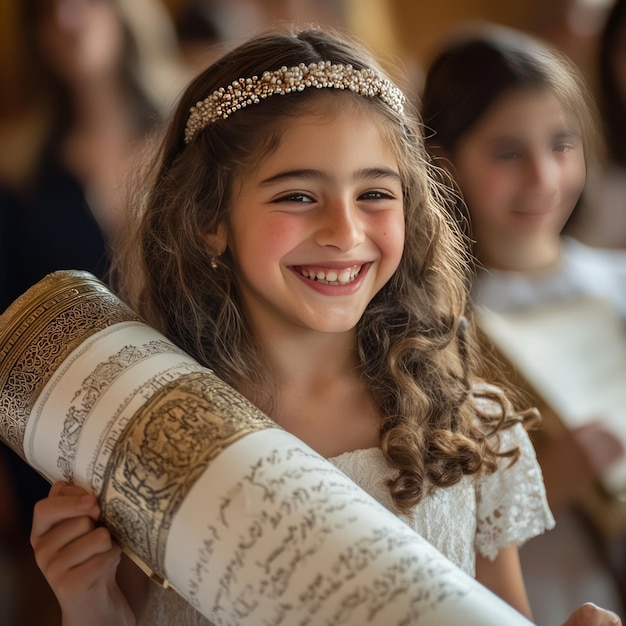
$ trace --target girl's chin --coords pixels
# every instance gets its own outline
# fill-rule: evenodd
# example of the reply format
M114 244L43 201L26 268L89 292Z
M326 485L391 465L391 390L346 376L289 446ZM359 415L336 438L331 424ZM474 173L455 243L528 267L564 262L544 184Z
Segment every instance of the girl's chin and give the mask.
M509 246L504 246L499 250L478 257L486 267L499 270L519 272L541 271L551 267L559 260L560 242L558 235L547 241L536 240L523 242L518 240Z

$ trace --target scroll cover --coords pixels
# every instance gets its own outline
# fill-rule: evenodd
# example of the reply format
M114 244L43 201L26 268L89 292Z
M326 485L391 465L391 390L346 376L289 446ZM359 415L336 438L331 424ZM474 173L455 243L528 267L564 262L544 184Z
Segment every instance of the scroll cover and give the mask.
M0 438L52 483L62 478L97 494L102 510L102 520L125 551L161 582L172 587L217 626L381 625L524 626L528 621L462 571L308 446L282 429L228 385L143 322L101 282L87 272L63 271L48 275L13 303L0 318Z

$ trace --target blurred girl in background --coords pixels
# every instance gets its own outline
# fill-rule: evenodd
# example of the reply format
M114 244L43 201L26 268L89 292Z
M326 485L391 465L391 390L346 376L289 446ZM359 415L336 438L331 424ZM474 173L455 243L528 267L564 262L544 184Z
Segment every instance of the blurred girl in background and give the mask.
M429 67L423 95L422 111L432 158L453 177L460 193L455 216L470 236L479 266L473 290L475 304L499 313L531 310L584 297L607 298L626 322L626 253L591 248L560 234L581 195L597 137L595 108L579 71L565 57L538 40L506 28L483 24L467 28L445 46ZM602 555L597 553L595 541L575 512L575 505L604 469L625 453L620 439L597 415L597 419L556 441L536 440L539 459L543 469L550 505L557 519L556 529L532 541L521 553L531 604L539 624L557 624L558 614L583 600L592 600L623 614L618 588Z

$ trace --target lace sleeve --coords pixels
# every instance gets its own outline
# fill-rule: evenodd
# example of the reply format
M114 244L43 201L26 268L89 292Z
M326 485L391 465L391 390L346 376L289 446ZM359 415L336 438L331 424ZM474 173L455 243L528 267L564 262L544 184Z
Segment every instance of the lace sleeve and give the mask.
M509 466L510 460L506 458L500 459L499 469L483 478L477 486L477 526L475 542L476 552L493 560L501 549L512 542L520 546L528 540L554 527L555 522L547 503L543 477L529 436L521 424L517 424L500 432L500 450L507 450L519 444L521 453L517 462Z

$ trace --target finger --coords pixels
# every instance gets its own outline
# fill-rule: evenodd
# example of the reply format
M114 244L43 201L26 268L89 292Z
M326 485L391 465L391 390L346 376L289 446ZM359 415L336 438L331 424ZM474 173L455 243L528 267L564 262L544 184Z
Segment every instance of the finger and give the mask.
M564 624L563 626L621 626L621 619L613 612L603 609L591 602L587 602L574 611L574 612Z
M68 486L68 483L64 481L57 481L52 484L52 485L49 492L49 497L53 497L59 495L60 495L62 489L66 486Z
M53 527L41 537L35 537L31 542L35 551L35 557L38 564L42 569L48 567L49 563L56 559L58 554L67 549L68 546L82 537L88 535L96 529L94 521L87 516L82 516L77 518L71 518L63 521Z
M40 537L50 530L50 529L64 520L82 516L90 516L94 521L98 519L100 511L96 498L91 494L83 493L82 495L64 496L57 496L49 497L36 503L34 508L32 529L31 530L31 539Z
M608 618L607 626L622 626L622 621L620 617L615 613L611 611L607 611L607 620Z
M84 587L91 587L96 584L109 572L116 572L120 562L121 554L121 548L114 546L109 550L94 556L73 569L68 573L67 580L67 584L72 585L80 584Z
M81 487L64 483L63 483L58 494L64 496L69 496L73 495L78 496L84 495L90 493L85 489Z
M114 577L120 561L121 549L113 545L109 550L96 554L70 569L61 567L57 570L51 567L46 577L49 583L54 590L57 597L74 598L81 595L95 587L100 583L105 583Z
M50 582L63 578L69 571L82 566L98 555L106 554L112 551L117 552L118 548L114 545L108 530L103 527L99 527L67 544L61 550L50 552L50 559L44 564L44 573Z
M85 489L81 487L67 483L66 481L56 481L52 486L49 493L49 497L72 495L78 496L90 493Z

